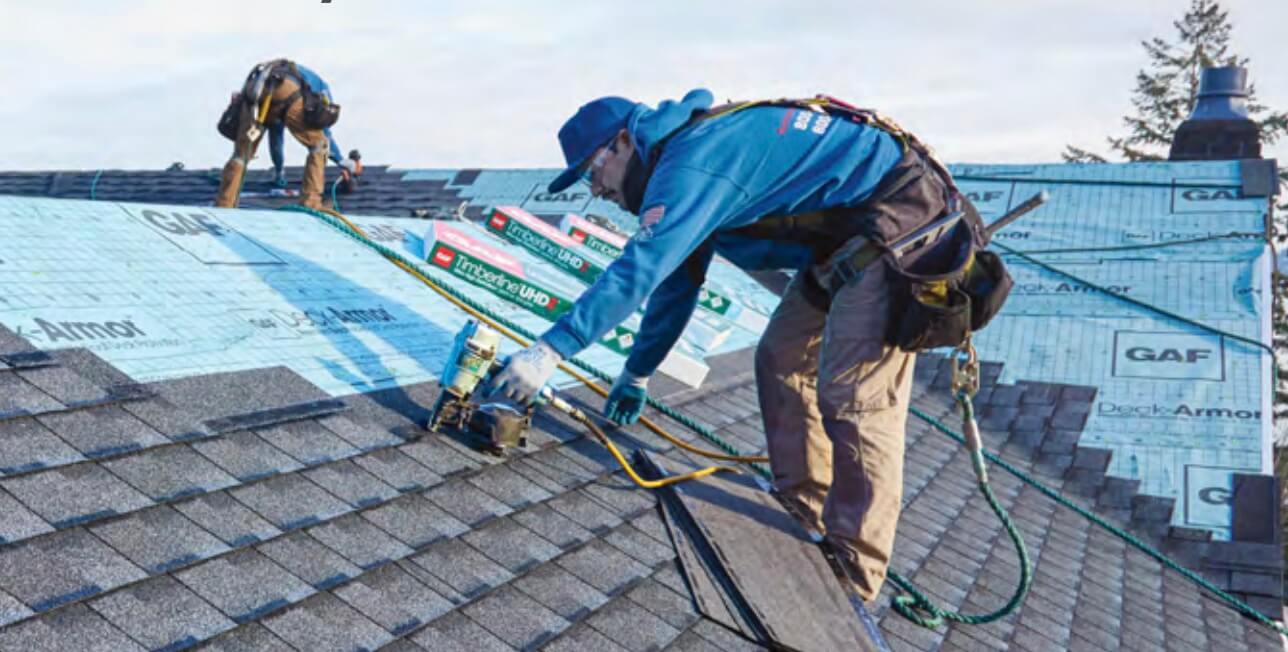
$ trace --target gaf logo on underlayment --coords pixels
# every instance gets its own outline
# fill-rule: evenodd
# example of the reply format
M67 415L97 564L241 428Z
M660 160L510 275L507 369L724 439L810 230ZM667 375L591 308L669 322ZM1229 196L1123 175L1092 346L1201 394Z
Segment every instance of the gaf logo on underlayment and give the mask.
M1259 202L1248 202L1244 197L1237 181L1233 179L1178 178L1173 180L1171 212L1177 213L1226 212L1239 211L1260 212L1266 208Z
M233 265L281 265L286 263L260 244L218 220L214 215L192 208L177 210L169 208L142 209L126 208L127 213L163 237L172 244L204 264Z
M1000 216L1008 210L1013 196L1015 183L1011 182L988 182L970 181L960 183L960 189L971 201L979 213L987 215Z
M1225 381L1224 359L1224 342L1223 337L1171 332L1150 332L1116 331L1114 341L1113 376L1122 377Z
M549 193L546 189L546 183L537 183L530 191L520 206L530 212L543 214L582 213L592 198L591 193L576 186L557 193Z
M1255 473L1255 470L1199 465L1186 465L1184 473L1184 525L1224 529L1231 527L1234 477L1234 473Z

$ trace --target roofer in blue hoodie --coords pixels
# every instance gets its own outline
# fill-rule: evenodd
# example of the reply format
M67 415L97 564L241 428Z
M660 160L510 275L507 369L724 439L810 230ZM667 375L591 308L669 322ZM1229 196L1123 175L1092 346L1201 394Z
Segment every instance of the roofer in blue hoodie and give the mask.
M602 97L582 106L557 134L568 166L548 187L554 193L584 179L597 197L613 201L640 218L639 227L622 254L561 318L531 346L511 356L492 384L496 392L526 403L551 377L558 363L589 346L648 301L641 330L606 404L605 415L622 424L636 421L645 403L648 380L680 336L696 306L706 269L717 252L746 270L797 270L758 345L754 361L760 404L776 488L788 508L827 543L859 595L872 601L884 582L901 505L904 433L915 355L885 343L892 282L888 265L872 263L870 242L889 243L945 214L956 195L950 176L915 138L873 112L845 113L810 101L745 103L712 108L712 94L702 88L655 108L618 97Z
M233 95L229 106L220 122L220 132L235 142L233 155L224 166L215 202L216 207L235 207L246 168L266 130L269 137L270 154L275 172L274 185L285 187L283 152L284 131L289 129L293 137L309 149L301 186L301 205L320 209L325 175L325 165L328 157L342 168L342 178L351 181L362 170L357 160L341 158L340 149L329 130L338 118L339 109L326 82L312 70L288 60L278 59L257 65L248 76L241 90Z

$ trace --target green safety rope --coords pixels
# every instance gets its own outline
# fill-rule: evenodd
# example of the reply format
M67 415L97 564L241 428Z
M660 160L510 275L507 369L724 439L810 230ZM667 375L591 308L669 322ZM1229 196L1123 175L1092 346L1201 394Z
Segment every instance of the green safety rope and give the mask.
M1000 608L987 614L969 615L939 607L908 580L894 571L888 571L887 575L906 595L895 596L892 600L892 606L901 615L912 622L926 628L935 629L946 620L967 624L983 624L1002 618L1017 609L1027 595L1032 583L1032 569L1028 550L1016 526L994 493L984 469L984 457L994 458L981 449L972 449L972 460L976 473L980 490L990 507L1002 522L1007 533L1015 546L1021 570L1021 576L1016 589L1009 601ZM935 419L911 406L909 410L963 445L967 443L964 437L952 431ZM974 410L970 395L965 392L957 392L957 400L963 411L963 422L974 422Z
M998 514L1015 544L1022 564L1021 581L1013 598L998 611L980 616L965 615L936 607L906 579L891 570L887 576L909 595L896 597L893 604L897 612L924 627L934 628L945 619L971 624L988 622L1004 616L1018 607L1031 582L1027 551L1015 526L981 474L980 488L993 511ZM1061 505L1065 506L1212 593L1241 613L1283 634L1288 634L1288 629L1264 616L1249 605L1212 584L1139 539L1065 498L1056 491L991 453L980 451L979 456L1011 474ZM362 236L334 217L303 206L293 205L280 208L309 214L371 249L413 267L420 266L391 249ZM738 449L692 419L649 397L648 404L693 431L731 455L743 455ZM526 338L534 340L536 335L488 309L454 288L434 282L440 289ZM953 440L965 444L965 438L929 414L913 406L909 406L910 412ZM574 357L568 362L606 382L612 382L614 378ZM958 395L965 417L973 420L973 407L968 397ZM1153 307L1075 278L1088 286L1149 308ZM763 477L773 479L770 471L762 465L754 463L753 468ZM1023 258L1023 253L998 245ZM977 458L975 462L977 470L983 465ZM1258 341L1246 340L1263 347Z
M98 169L91 182L89 189L89 200L96 200L96 188L98 181L105 171L102 169Z
M1044 254L1088 253L1103 252L1117 252L1166 248L1218 240L1233 239L1257 239L1264 240L1265 234L1261 232L1241 232L1233 231L1228 233L1162 243L1131 245L1053 249L1029 250L1018 251L1014 253L1027 255Z

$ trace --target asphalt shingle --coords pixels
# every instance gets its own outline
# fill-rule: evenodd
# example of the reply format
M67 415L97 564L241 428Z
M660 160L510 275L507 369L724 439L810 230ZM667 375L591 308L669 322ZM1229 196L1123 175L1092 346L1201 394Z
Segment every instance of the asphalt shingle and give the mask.
M266 557L253 550L244 550L204 562L174 575L187 586L238 624L258 620L269 613L301 600L315 591L308 584L284 570Z
M638 604L627 599L615 599L587 619L587 624L633 652L652 652L660 649L679 636L680 631Z
M525 650L534 648L549 640L569 625L568 621L512 587L506 586L463 608L465 614L490 632L516 649Z
M21 601L34 612L49 611L65 604L98 594L145 577L146 573L84 530L79 528L40 537L0 552L0 588Z
M7 418L16 416L40 414L64 409L65 406L36 387L27 382L17 374L11 371L0 371L0 418Z
M86 523L133 511L154 504L151 500L95 463L84 463L44 470L32 474L0 481L0 485L30 509L59 530L82 523Z
M462 522L472 527L477 526L493 518L511 513L513 509L469 483L458 480L452 480L433 488L426 493L427 498Z
M409 561L414 563L449 586L464 598L472 598L489 589L509 581L513 576L509 571L459 540L449 539L433 544L421 552L410 557Z
M74 463L86 458L33 418L27 417L0 421L0 476L19 473L48 467Z
M607 596L554 563L546 563L517 579L511 584L570 622L577 622L608 601Z
M420 494L409 494L393 500L379 507L363 512L361 516L413 549L419 549L445 537L454 537L469 530L468 526L453 517Z
M323 592L306 600L297 606L265 619L264 625L297 650L373 650L393 639L389 633L331 594Z
M336 589L335 595L395 636L401 636L422 624L438 617L453 609L453 604L416 579L399 565L391 564L382 567Z
M506 517L495 520L461 537L470 545L512 572L518 574L559 554L560 549L510 518Z
M109 394L102 388L87 380L68 368L61 366L46 366L37 368L20 370L15 372L28 382L68 407L79 407L103 403L111 400Z
M299 474L275 477L246 486L230 490L230 495L281 529L287 531L324 521L351 510L349 506Z
M51 525L30 511L7 492L0 488L0 514L5 515L0 521L0 544L26 539L53 530Z
M125 457L103 462L104 467L156 501L164 502L221 489L238 484L237 480L185 445L174 445L161 447Z
M567 630L543 649L549 652L581 652L587 650L594 650L598 652L625 652L626 648L619 646L612 640L588 625L578 625Z
M521 509L531 504L549 498L552 494L535 482L517 473L506 465L495 465L468 479L469 483L509 506L512 509Z
M177 650L204 640L234 627L234 623L178 582L167 576L160 576L94 600L88 604L99 614L150 650Z
M369 521L356 514L350 514L310 528L309 534L322 543L343 556L361 568L366 569L408 556L414 552L411 548L398 541Z
M135 512L123 518L90 527L91 532L135 564L151 573L164 573L181 566L226 552L228 546L169 506L159 506Z
M236 628L212 641L209 645L202 649L212 652L296 652L294 648L287 644L258 622L254 622Z
M356 447L316 422L311 420L291 422L254 431L271 444L308 466L315 466L354 455L360 452Z
M657 616L676 629L682 631L694 623L700 616L687 592L683 595L654 579L649 579L627 592L625 597Z
M514 462L515 471L527 477L532 477L537 474L555 483L566 490L577 487L598 477L599 473L573 461L570 457L560 454L557 449L548 449L522 458Z
M427 467L397 449L390 448L379 450L354 458L354 462L374 475L403 492L415 491L434 486L442 481L442 477Z
M601 535L622 522L620 517L615 514L600 502L594 499L583 490L579 489L565 493L550 500L546 504L556 512L570 519L582 527L597 535Z
M447 476L460 472L477 468L479 464L469 459L456 449L432 437L401 446L399 450L430 469L440 476Z
M539 535L547 541L562 549L566 549L594 538L590 531L582 527L567 517L557 512L547 504L541 503L530 507L511 516L514 521Z
M205 441L199 441L191 444L195 450L242 482L248 482L267 477L291 472L302 468L302 464L270 444L254 432L240 431L221 437Z
M77 604L7 628L0 629L0 649L28 652L51 652L67 650L90 652L147 652L145 648L132 641L129 637L86 606Z
M117 406L109 406L64 413L47 414L36 417L40 422L87 457L92 458L108 456L166 443L167 439L154 429Z
M403 443L403 439L384 428L370 424L359 423L344 415L339 414L318 418L316 423L338 436L361 451L369 451L394 446Z
M34 613L30 609L15 598L0 590L0 628L32 615Z
M513 652L513 648L461 613L456 611L439 618L411 636L411 640L425 649L446 652Z
M648 569L619 550L600 540L596 540L559 558L556 563L606 595L614 595L628 586L631 582L648 574Z
M281 531L256 513L234 499L225 491L200 496L190 500L177 503L173 506L185 516L219 538L230 546L238 547L244 546L279 535Z
M354 507L360 508L382 503L399 495L398 491L363 469L350 460L343 460L305 471L304 476Z
M304 531L296 531L260 544L256 549L292 574L319 590L324 590L348 580L361 574L361 570L354 564Z

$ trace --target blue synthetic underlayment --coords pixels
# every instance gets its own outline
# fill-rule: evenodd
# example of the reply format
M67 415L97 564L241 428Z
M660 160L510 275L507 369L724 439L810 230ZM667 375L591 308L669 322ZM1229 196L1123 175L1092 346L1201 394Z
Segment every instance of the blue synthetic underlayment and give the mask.
M246 211L1 197L0 202L0 322L43 348L86 347L142 381L284 364L335 395L435 379L465 315L379 255L312 217L287 211ZM411 259L420 253L419 238L431 223L419 219L358 217L353 220ZM470 224L453 224L523 260L527 276L577 296L584 288L550 266ZM475 299L534 332L544 331L549 322L425 265L430 274L471 294ZM735 333L710 352L686 342L681 348L694 358L748 346L759 334L723 325ZM615 374L623 357L595 345L582 356L592 364Z
M44 348L86 346L141 381L283 364L336 395L434 379L463 315L382 258L304 214L0 197L0 322ZM1230 510L1222 499L1234 473L1270 471L1270 357L1254 347L1205 332L1097 293L1024 262L1011 259L1017 289L1002 314L977 340L982 358L1005 362L1004 380L1060 382L1098 387L1097 398L1080 444L1114 450L1110 474L1142 480L1142 492L1179 498L1174 523L1228 534ZM1240 197L1237 163L1156 163L1152 164L957 166L953 169L988 219L1044 189L1052 195L1048 203L1001 232L996 241L1024 251L1164 243L1229 232L1262 233L1267 201ZM1146 250L1043 254L1039 258L1076 275L1229 332L1269 344L1269 253L1264 241L1250 237ZM457 170L412 170L403 179L439 179L478 209L512 204L556 221L566 212L600 215L630 232L634 219L577 186L553 197L542 190L556 170L485 170L458 176ZM529 277L575 297L585 287L553 267L471 224L451 223L522 260ZM354 219L384 244L412 257L429 223L409 218L362 217ZM768 315L777 300L732 266L716 265L709 280L715 288ZM541 332L549 322L426 266L428 271L531 330ZM759 335L733 327L727 340L713 351L683 346L694 357L741 348ZM622 357L596 345L583 357L611 373L620 368Z

